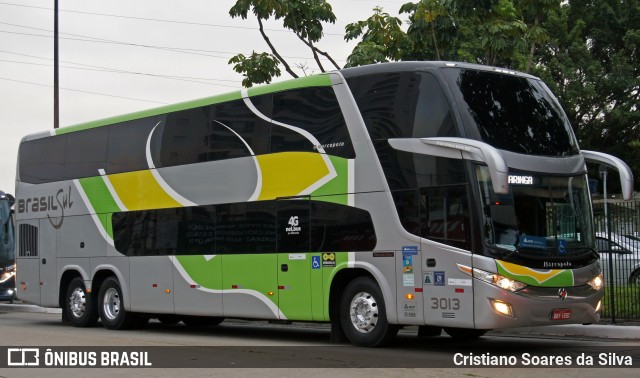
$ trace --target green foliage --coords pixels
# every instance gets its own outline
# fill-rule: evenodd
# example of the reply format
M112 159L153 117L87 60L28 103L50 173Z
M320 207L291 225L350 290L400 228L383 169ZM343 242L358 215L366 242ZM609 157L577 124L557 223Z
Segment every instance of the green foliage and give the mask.
M611 318L614 314L617 321L628 319L638 319L640 316L640 289L638 286L630 285L622 285L614 287L613 296L615 307L612 304L610 287L605 284L603 303L603 309L602 316L605 318Z
M281 72L278 66L279 62L276 57L265 52L259 54L254 51L251 56L246 57L242 54L239 54L231 58L228 63L230 64L234 64L233 69L237 72L243 74L244 78L242 81L242 85L247 88L251 87L255 84L270 83L273 77L277 77L280 76Z
M275 77L280 76L281 72L278 67L281 63L287 72L294 77L298 77L298 75L281 55L268 37L263 27L262 21L270 19L282 20L283 27L292 31L312 52L320 70L324 72L324 68L320 60L319 55L325 56L338 68L334 60L325 52L318 49L314 44L322 39L323 33L322 23L326 22L335 23L336 17L330 4L324 0L237 0L228 13L232 18L239 17L246 20L251 12L257 19L261 35L271 50L271 54L266 53L258 54L254 53L251 58L240 58L241 54L233 58L238 60L229 63L235 63L234 70L244 75L243 85L249 84L269 82Z
M401 28L402 21L399 18L390 16L388 13L382 11L382 8L376 7L372 16L365 20L350 24L345 27L345 40L347 41L360 38L361 40L348 58L347 67L380 62L384 62L388 60L400 60L407 41L405 33Z

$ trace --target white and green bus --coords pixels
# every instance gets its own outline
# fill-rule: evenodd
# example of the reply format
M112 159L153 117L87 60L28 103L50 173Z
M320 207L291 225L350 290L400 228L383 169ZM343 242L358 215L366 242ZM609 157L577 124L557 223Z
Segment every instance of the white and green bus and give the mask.
M535 76L491 67L445 62L401 62L351 68L26 136L20 145L16 190L18 298L26 302L63 309L63 316L76 326L103 325L113 330L139 326L149 319L215 325L228 318L331 323L334 338L345 336L356 345L375 346L390 341L401 326L420 326L424 334L443 329L453 337L477 337L490 329L538 325L598 322L603 291L599 257L596 251L586 161L594 161L619 169L624 197L631 197L633 179L628 167L613 156L580 150L566 116L547 87Z

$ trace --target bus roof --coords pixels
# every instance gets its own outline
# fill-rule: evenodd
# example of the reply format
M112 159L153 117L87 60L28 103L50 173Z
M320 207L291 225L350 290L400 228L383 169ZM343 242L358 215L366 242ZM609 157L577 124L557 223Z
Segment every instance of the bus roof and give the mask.
M42 133L32 134L30 139L34 139L48 135L59 135L81 130L89 129L126 121L148 117L176 111L210 105L228 101L237 100L242 98L242 90L235 91L218 95L145 110L141 111L107 118L74 125L53 130L53 132L42 135ZM311 76L279 82L248 89L247 92L249 97L291 89L297 88L319 86L330 86L332 83L328 74L320 74Z
M215 104L228 101L242 99L242 90L235 91L213 96L144 110L136 112L83 123L43 132L31 134L25 137L22 141L37 139L48 136L65 134L81 130L89 129L137 119L159 115L166 113ZM435 68L454 67L513 74L538 79L530 75L521 72L482 65L456 62L434 61L422 61L418 62L389 62L342 69L338 71L346 78L349 78L377 73L410 71L428 68ZM329 74L325 73L260 86L248 89L247 93L249 97L291 89L316 86L331 86L332 82Z

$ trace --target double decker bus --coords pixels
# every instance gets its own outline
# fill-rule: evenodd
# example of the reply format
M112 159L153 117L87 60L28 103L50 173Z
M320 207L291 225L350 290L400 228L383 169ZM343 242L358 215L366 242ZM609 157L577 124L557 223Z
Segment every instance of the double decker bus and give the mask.
M11 209L14 203L14 197L0 190L0 301L6 301L13 302L15 295L15 260L14 249L15 245L14 236L13 213Z
M226 318L330 322L334 338L345 336L355 345L374 346L389 342L401 326L415 325L426 334L444 329L452 337L477 338L490 329L539 325L598 322L601 309L602 275L595 243L586 162L593 161L618 169L624 197L631 198L633 178L628 166L615 157L580 149L563 110L542 80L526 74L492 67L448 62L402 62L351 68L26 136L20 146L17 176L18 296L22 301L63 309L63 316L77 326L94 326L98 319L110 330L139 326L151 318L195 324L217 325Z

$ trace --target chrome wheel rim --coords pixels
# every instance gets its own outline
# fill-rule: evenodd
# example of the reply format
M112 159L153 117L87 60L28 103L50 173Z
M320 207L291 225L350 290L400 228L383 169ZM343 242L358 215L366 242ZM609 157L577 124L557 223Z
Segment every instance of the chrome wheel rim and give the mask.
M76 287L72 292L69 298L69 306L71 313L75 318L79 318L83 316L86 310L86 299L84 290L80 287Z
M103 314L107 319L112 320L116 319L120 312L121 307L121 303L118 291L114 288L110 288L106 290L103 299Z
M350 307L350 316L352 324L356 330L362 333L369 333L374 329L377 323L379 314L377 302L371 294L364 292L359 292L352 299Z

